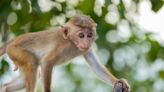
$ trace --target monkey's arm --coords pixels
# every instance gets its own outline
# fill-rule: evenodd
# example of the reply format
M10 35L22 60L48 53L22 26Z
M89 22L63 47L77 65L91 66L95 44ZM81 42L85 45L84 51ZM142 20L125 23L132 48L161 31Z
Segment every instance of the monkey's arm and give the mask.
M100 63L98 59L93 50L94 49L90 49L84 56L87 61L87 62L93 71L103 80L109 84L113 84L114 86L113 92L130 92L130 88L129 85L125 79L118 79L110 73L104 65Z
M87 62L93 71L103 80L109 84L111 84L111 82L114 86L114 82L115 83L119 80L111 74L104 65L99 62L99 60L91 48L84 56Z

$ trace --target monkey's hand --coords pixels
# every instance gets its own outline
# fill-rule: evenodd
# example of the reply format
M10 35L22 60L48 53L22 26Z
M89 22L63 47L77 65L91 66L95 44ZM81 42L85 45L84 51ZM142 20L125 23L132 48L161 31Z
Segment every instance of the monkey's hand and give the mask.
M114 87L113 92L130 92L130 90L129 85L125 79L119 79L114 85Z

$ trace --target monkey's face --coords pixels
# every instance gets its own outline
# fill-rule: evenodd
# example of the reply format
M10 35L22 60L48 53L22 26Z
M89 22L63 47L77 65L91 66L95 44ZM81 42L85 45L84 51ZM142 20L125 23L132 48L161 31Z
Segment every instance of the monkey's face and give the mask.
M91 45L95 39L96 32L95 29L91 28L81 28L78 30L76 30L72 36L72 40L75 45L78 49L79 51L84 52L88 50L91 46Z

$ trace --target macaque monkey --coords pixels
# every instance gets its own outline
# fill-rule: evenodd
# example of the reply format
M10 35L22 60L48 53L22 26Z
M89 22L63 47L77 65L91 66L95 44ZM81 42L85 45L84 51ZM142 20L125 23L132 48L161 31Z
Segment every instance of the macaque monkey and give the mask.
M21 75L17 78L9 83L5 84L3 87L3 92L12 92L25 88L27 92L34 92L35 90L35 86L37 77L37 71L38 67L41 67L41 75L43 87L43 92L51 92L51 77L53 66L56 66L62 64L75 57L81 55L83 55L89 65L94 72L103 80L107 83L110 84L114 85L114 90L114 92L118 92L116 90L118 89L122 91L118 91L120 92L129 92L129 86L125 79L118 79L111 74L103 64L101 64L92 49L91 46L95 39L96 35L96 24L90 17L83 15L77 15L73 17L65 24L65 25L58 29L54 30L50 30L24 34L17 37L3 45L0 49L0 55L7 53L10 58L14 63L21 71ZM121 87L116 86L121 83Z

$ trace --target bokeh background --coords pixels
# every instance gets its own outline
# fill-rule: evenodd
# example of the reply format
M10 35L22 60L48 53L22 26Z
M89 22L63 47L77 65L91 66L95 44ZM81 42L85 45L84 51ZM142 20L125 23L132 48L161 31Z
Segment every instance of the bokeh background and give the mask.
M6 41L24 33L41 31L42 30L53 27L57 27L64 24L68 19L76 14L85 14L91 16L96 23L98 24L97 29L97 33L98 33L96 41L93 46L96 50L99 57L101 61L113 74L119 78L123 77L127 79L131 86L132 92L164 92L164 7L162 7L164 2L163 0L0 0L0 46ZM106 84L100 80L95 75L89 68L85 62L84 58L81 56L71 60L72 62L71 64L59 66L54 68L52 87L53 92L112 92L112 87ZM0 58L0 85L9 81L19 75L19 71L14 72L13 69L14 66L11 60L5 55ZM38 86L37 91L40 92L40 86Z

